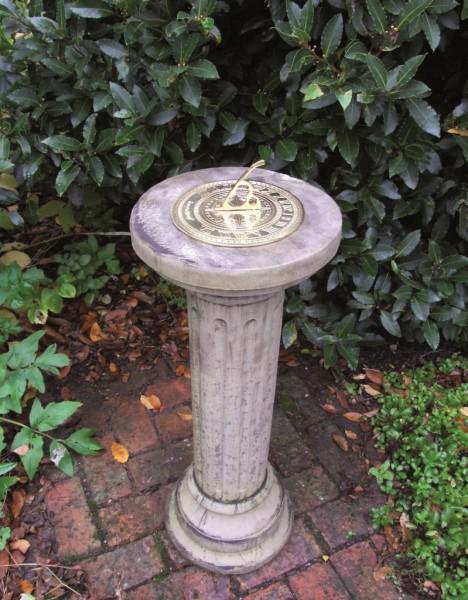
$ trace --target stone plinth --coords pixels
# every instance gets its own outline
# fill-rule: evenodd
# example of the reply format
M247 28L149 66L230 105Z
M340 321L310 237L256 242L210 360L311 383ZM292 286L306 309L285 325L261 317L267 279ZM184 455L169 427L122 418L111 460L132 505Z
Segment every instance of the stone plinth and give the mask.
M175 545L194 562L212 570L228 573L242 573L250 571L269 561L284 545L291 531L292 511L288 497L268 461L268 455L281 329L284 289L307 278L329 262L338 248L341 232L341 215L333 200L317 188L288 176L264 170L256 171L251 179L272 184L291 193L299 199L304 209L303 222L295 232L282 240L265 245L245 248L216 246L197 241L176 228L171 217L172 207L180 196L195 187L208 182L238 179L245 169L232 167L196 171L171 178L151 188L139 201L133 210L130 224L134 249L143 261L163 276L187 289L190 332L194 442L194 461L176 487L171 499L166 525Z

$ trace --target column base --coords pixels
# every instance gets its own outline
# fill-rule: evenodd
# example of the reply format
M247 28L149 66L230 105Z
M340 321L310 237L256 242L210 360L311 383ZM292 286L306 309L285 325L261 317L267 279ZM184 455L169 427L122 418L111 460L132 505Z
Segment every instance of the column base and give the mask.
M188 469L171 496L166 523L167 530L176 547L192 562L212 571L228 574L239 574L253 571L268 562L282 549L292 530L293 512L289 498L269 464L264 485L255 495L243 501L226 503L217 501L205 496L196 483L193 474L193 466Z

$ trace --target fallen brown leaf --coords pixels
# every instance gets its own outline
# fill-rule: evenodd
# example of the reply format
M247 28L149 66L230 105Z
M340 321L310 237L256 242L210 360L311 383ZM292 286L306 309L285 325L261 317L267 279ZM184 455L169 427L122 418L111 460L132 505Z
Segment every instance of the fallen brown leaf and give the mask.
M374 397L381 395L381 392L377 390L373 387L367 384L362 384L361 386L364 391L371 396Z
M342 450L346 452L349 450L349 446L347 441L344 437L339 434L333 434L332 437L334 441Z
M15 262L22 269L26 268L31 263L31 259L29 255L23 252L15 250L10 250L12 251L7 252L0 257L0 263L4 265L9 265Z
M423 588L425 592L430 594L431 595L437 594L441 591L440 590L439 586L434 582L430 580L426 580L423 584Z
M374 416L379 412L379 408L375 408L371 410L364 413L364 417L365 416L368 418L370 418Z
M339 403L344 409L348 409L350 408L349 404L347 400L347 393L342 390L337 390L336 393L336 398Z
M358 435L354 432L350 430L345 430L345 434L348 439L350 439L354 440L358 439Z
M116 374L118 371L118 367L114 362L110 362L108 366L109 370L112 374Z
M334 406L330 404L326 403L326 404L320 406L326 412L330 414L336 415L338 412L337 408Z
M362 418L363 415L361 413L355 412L346 412L348 413L344 413L343 417L352 422L359 422Z
M295 358L288 360L286 363L287 366L292 367L296 367L300 365L300 362Z
M384 378L384 374L382 371L374 369L365 369L365 374L367 378L368 379L373 383L379 386L383 385Z
M10 543L10 546L11 550L17 550L21 552L22 554L26 554L29 549L31 545L29 541L25 539L20 539Z
M7 549L3 549L0 553L0 580L4 578L8 571L8 566L10 562L9 559L9 555Z
M100 341L104 339L101 328L97 322L94 322L90 328L89 337L91 341L95 343Z
M467 417L468 419L468 407L462 407L461 409L460 407L460 412L463 417Z
M410 521L409 516L405 513L404 512L400 515L399 522L401 530L402 537L403 543L407 543L409 538L409 532L408 525L410 525Z
M21 552L16 550L11 553L12 563L17 565L21 564L25 561L25 557Z
M373 577L375 581L383 581L387 577L391 570L389 566L383 566L378 568L373 571Z
M189 412L177 412L177 414L181 420L186 421L192 421L192 414Z
M148 396L147 396L143 394L141 395L140 396L140 402L149 410L154 410L159 411L161 408L161 403L160 398L156 395L153 394Z
M121 444L113 442L111 446L111 451L112 455L116 461L123 464L127 462L129 457L129 453L127 448Z
M397 537L396 537L392 528L390 525L386 525L385 527L384 525L384 535L386 539L388 545L390 549L394 552L398 550L399 548L399 543Z
M31 582L27 580L21 580L19 583L20 591L25 594L30 594L33 592L34 588Z
M23 490L14 490L12 493L11 511L13 518L17 518L21 513L25 502L25 498L26 494Z
M67 401L71 400L73 397L73 395L71 391L67 386L63 386L60 391L60 393L62 400Z
M352 379L356 381L362 381L366 379L366 377L365 373L361 373L352 376Z

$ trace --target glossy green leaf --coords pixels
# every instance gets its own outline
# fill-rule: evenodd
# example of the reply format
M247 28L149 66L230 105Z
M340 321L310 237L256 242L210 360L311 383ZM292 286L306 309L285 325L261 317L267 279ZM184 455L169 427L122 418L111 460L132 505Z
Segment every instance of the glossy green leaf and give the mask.
M330 19L323 30L321 38L321 46L324 56L327 57L334 53L338 48L340 46L343 34L343 18L341 12Z

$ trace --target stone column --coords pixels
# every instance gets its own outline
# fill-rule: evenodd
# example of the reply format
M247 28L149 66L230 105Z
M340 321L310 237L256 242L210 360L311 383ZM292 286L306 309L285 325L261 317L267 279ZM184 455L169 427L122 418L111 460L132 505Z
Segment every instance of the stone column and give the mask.
M341 216L333 200L319 189L285 175L262 170L255 173L255 182L269 183L289 192L299 199L304 209L303 221L297 231L279 241L263 246L239 248L212 245L193 239L177 228L172 219L172 207L183 194L204 183L238 179L244 170L240 168L219 168L192 172L169 179L151 188L139 201L133 211L130 225L134 250L150 267L187 290L191 356L194 450L193 463L178 483L171 497L166 522L167 530L178 549L195 563L212 570L225 573L244 573L259 567L269 561L285 544L291 530L293 513L290 501L268 460L268 455L281 331L284 290L314 273L333 257L340 241Z

